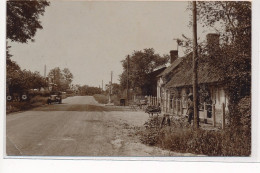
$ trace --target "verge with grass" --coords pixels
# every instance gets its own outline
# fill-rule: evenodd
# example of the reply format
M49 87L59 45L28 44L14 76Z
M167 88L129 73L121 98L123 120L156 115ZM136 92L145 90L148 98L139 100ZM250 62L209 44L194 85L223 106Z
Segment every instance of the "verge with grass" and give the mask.
M30 109L41 106L47 103L47 101L48 97L38 95L33 97L30 100L22 102L6 102L6 113L8 114L14 112L29 110Z
M107 104L109 100L107 95L101 94L94 94L93 96L97 102L99 102L101 104ZM116 95L112 95L111 98L111 102L114 103L115 106L119 106L120 105L120 101L118 100L120 100L118 96Z
M243 128L239 127L233 128L234 127L229 127L224 130L206 130L201 128L195 131L187 122L185 118L176 119L172 120L170 126L161 126L162 117L152 117L144 124L145 128L138 133L140 136L141 141L145 144L158 147L176 152L186 153L201 154L211 156L250 156L251 152L251 135L248 135L248 131Z

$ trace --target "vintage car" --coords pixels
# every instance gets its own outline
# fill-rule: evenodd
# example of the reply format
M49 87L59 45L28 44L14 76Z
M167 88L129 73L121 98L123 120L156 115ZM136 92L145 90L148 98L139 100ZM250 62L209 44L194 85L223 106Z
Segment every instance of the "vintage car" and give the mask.
M62 102L62 96L59 94L53 94L52 96L51 94L47 100L47 104L56 103L57 103L61 104Z

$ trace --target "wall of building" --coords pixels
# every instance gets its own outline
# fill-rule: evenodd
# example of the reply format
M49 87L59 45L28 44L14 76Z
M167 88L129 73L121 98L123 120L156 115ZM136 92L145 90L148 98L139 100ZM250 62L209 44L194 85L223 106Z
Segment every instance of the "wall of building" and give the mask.
M225 92L223 87L219 86L212 86L210 87L211 99L214 104L215 104L215 108L218 109L222 109L222 104L224 103L226 108L228 108L228 98Z

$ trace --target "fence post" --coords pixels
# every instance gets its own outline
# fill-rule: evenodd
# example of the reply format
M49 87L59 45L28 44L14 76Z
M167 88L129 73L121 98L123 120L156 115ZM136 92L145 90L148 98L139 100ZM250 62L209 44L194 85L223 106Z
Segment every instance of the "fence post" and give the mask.
M204 116L204 123L207 124L207 114L206 103L204 101L204 106L203 110Z
M165 102L164 98L162 98L163 110L165 113Z
M212 104L212 116L213 126L216 127L216 122L215 109L215 104Z
M174 98L172 98L172 114L174 114Z
M226 128L225 127L225 104L223 102L222 107L222 111L223 109L222 116L222 129Z
M168 93L166 96L166 108L165 112L168 113Z
M160 97L160 105L162 112L163 110L163 108L162 97Z
M171 108L170 104L171 106L170 95L168 95L168 96L168 113L170 113Z
M182 106L182 99L180 99L180 115L182 116L183 115Z
M176 114L178 117L178 102L177 97L175 101L176 110Z

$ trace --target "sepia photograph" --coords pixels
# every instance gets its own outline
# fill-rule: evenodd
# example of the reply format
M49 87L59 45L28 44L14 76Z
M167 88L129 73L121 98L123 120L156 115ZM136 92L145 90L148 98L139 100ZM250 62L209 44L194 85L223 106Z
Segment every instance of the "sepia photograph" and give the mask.
M69 157L80 158L107 157L111 158L120 157L191 157L195 158L212 157L243 157L250 158L252 154L251 116L252 74L251 68L252 56L252 1L104 1L18 0L7 0L6 5L6 47L5 122L4 139L5 157Z

